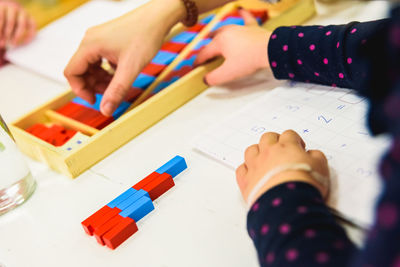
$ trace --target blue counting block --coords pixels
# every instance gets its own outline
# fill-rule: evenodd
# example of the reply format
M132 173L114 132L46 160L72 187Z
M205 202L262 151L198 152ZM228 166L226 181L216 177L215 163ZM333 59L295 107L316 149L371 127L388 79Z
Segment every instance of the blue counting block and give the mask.
M95 104L92 105L84 100L78 97L76 97L71 101L74 103L78 104L100 111L100 106L103 95L99 94L96 94L96 100ZM118 118L129 108L130 104L131 103L126 102L122 102L120 105L113 114L114 119L116 119Z
M90 108L100 111L100 104L102 99L102 95L100 94L96 94L96 101L93 105L89 103L83 99L79 97L75 97L72 101L73 103L82 105L87 107Z
M115 207L119 208L122 212L124 210L141 198L141 197L146 196L150 198L149 193L142 189L140 189L132 195L120 203Z
M183 32L175 36L170 40L173 42L177 43L181 43L188 44L189 43L196 37L197 33L189 32Z
M116 207L121 203L137 192L138 191L133 188L130 188L124 192L117 197L106 205L110 207L110 208L114 208Z
M191 58L183 60L176 66L175 70L180 70L182 67L187 66L193 66L196 58L197 58L197 55L193 55Z
M167 173L173 177L173 178L187 168L187 165L184 158L180 156L175 156L174 158L169 161L161 167L155 171L160 174Z
M120 211L119 215L125 218L128 217L132 219L136 222L137 222L153 210L154 210L154 206L153 203L149 197L145 196L143 196L138 200L121 212Z
M140 73L136 79L133 84L133 87L144 89L148 87L155 79L155 77L142 73Z
M154 94L159 92L173 83L178 80L179 80L179 77L173 77L170 81L166 82L162 82L155 88L153 92Z
M193 50L198 50L205 46L209 44L212 40L211 38L207 38L202 40L196 44Z
M161 65L167 65L171 63L178 55L177 53L173 53L166 51L159 51L155 57L153 58L152 63L158 64Z
M224 26L231 25L245 25L244 19L243 18L233 17L227 17L226 19L220 22L214 27L212 31L214 31Z
M214 19L215 15L210 15L204 18L199 22L202 24L207 24L209 23Z

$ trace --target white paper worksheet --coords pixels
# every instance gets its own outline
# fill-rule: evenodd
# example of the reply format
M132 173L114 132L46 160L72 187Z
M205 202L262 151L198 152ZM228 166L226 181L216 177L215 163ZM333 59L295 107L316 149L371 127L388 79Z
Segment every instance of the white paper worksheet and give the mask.
M305 141L308 149L321 149L327 157L330 165L337 175L338 186L336 207L348 217L367 225L372 223L374 202L380 190L379 176L377 172L377 165L382 152L387 148L389 141L387 137L372 138L366 127L366 120L367 100L357 96L350 90L337 88L303 84L288 83L287 86L274 89L243 108L225 120L208 129L195 138L195 148L233 168L239 166L243 161L244 150L250 145L257 143L263 133L272 131L280 133L288 129L292 129L299 133Z

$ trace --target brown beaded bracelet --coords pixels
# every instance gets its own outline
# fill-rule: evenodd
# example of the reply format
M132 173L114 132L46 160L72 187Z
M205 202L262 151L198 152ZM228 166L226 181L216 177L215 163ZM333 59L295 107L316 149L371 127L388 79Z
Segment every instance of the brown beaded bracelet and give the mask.
M191 0L181 0L185 7L186 11L186 17L182 22L185 26L189 27L194 26L197 22L199 13L198 8L195 2Z

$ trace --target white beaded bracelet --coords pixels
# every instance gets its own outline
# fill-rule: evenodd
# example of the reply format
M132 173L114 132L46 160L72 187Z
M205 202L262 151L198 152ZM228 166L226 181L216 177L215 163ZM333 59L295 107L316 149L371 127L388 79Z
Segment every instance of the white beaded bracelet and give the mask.
M271 170L261 179L257 183L249 194L247 200L249 207L250 208L254 202L257 194L267 182L270 178L282 172L287 171L305 171L309 173L313 179L324 187L328 189L328 194L329 196L330 184L330 179L313 170L311 166L307 164L303 163L291 163L287 164L281 165Z

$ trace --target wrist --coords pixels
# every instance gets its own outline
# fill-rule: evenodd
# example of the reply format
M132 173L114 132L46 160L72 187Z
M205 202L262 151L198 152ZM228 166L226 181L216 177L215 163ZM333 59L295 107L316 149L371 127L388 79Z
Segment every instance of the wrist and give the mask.
M163 22L160 26L164 25L167 29L168 32L175 24L176 24L186 18L186 10L184 5L181 0L153 0L148 4L152 4L154 9L156 9L159 11L156 13L162 14L163 18Z
M281 184L292 182L303 182L311 185L317 189L320 193L323 199L327 198L328 193L328 189L323 186L314 179L310 173L306 171L292 170L287 170L289 171L284 171L277 174L271 177L265 185L260 189L256 195L255 199L257 199L266 192L271 189Z

